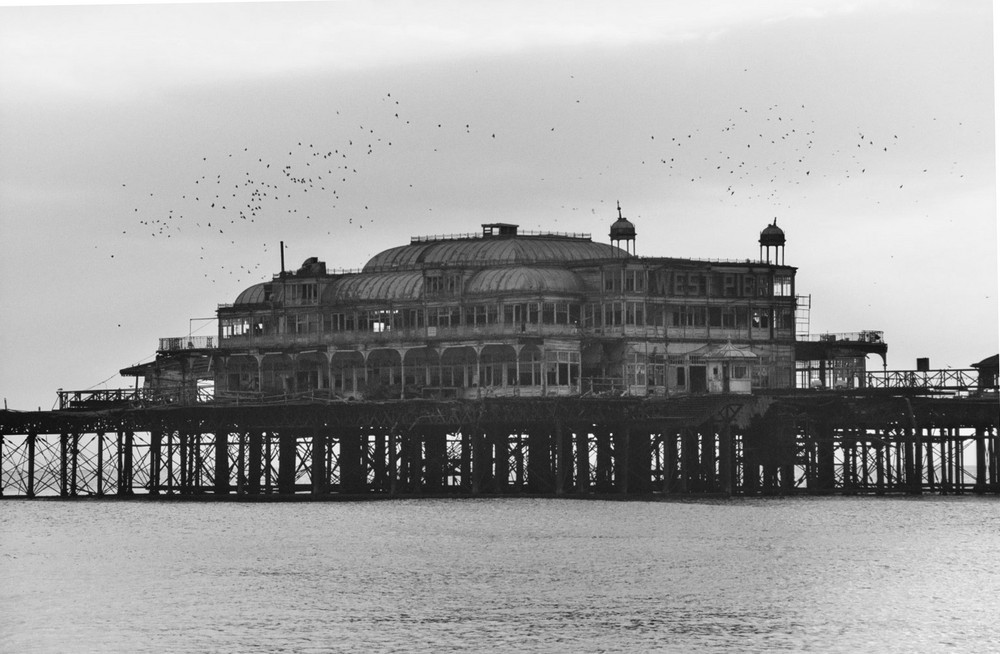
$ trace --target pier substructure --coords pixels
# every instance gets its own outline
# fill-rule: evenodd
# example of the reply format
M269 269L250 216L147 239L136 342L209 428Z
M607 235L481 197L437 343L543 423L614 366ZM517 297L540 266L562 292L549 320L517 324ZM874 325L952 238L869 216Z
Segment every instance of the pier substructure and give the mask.
M418 496L524 494L561 496L740 495L806 493L890 494L999 494L997 402L989 398L938 398L872 392L697 396L652 400L629 398L498 398L464 401L421 400L234 406L220 404L90 411L0 412L0 495L4 498L134 496L201 498Z

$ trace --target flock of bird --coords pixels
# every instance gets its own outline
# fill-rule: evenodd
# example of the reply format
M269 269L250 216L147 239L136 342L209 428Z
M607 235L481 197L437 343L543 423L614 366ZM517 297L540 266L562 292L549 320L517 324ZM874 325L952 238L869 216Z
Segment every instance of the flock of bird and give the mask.
M160 197L145 190L130 197L143 199L132 210L134 224L122 232L161 241L192 235L199 244L198 260L204 263L203 277L212 282L255 282L275 266L262 256L274 250L274 243L261 242L262 227L281 223L289 233L320 235L320 225L328 237L341 236L345 227L364 229L375 221L368 204L376 198L358 199L357 192L348 192L356 181L375 188L368 176L374 159L391 154L394 141L406 140L406 129L452 130L448 137L463 133L481 139L469 147L484 148L503 139L506 133L495 126L475 130L472 122L412 122L404 116L398 100L388 93L380 100L385 107L370 111L370 124L352 122L337 112L329 134L294 141L278 152L248 145L223 153L205 153L193 168L199 169L185 190ZM794 206L789 191L809 192L802 186L818 179L841 185L878 167L881 161L900 141L899 135L858 128L850 140L839 139L840 147L829 148L830 140L804 103L789 108L773 104L761 110L739 105L722 124L706 124L676 133L651 133L647 142L624 150L634 156L633 166L659 165L665 174L661 178L666 192L680 184L696 184L711 188L721 203L765 202L776 208ZM244 264L225 266L215 254L224 247L241 248ZM556 132L556 124L535 129L534 135ZM379 179L378 183L413 185L412 181Z

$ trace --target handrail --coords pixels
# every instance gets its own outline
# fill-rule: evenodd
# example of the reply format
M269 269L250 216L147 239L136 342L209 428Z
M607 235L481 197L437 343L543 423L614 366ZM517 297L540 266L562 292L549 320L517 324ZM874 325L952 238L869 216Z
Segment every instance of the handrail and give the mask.
M159 338L159 344L158 351L179 351L189 349L216 349L218 346L218 337L213 335L211 336L164 337Z
M912 388L970 390L978 388L980 381L979 372L974 369L950 369L945 369L922 371L905 370L895 371L866 371L866 385L871 388Z
M452 234L442 234L434 235L412 236L410 240L410 244L449 240L483 239L502 238L507 235L502 235L475 233L456 233ZM516 234L510 236L555 237L585 240L591 240L592 236L590 233L562 232L534 230L518 230Z
M883 335L884 331L872 330L864 330L859 332L845 333L826 333L806 335L800 336L797 340L811 342L853 342L876 343L884 343Z

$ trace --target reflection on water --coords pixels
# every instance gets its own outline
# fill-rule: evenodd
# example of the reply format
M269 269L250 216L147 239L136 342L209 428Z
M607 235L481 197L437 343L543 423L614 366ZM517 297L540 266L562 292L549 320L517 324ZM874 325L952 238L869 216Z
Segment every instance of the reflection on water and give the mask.
M994 499L925 497L920 499L812 498L686 502L620 502L537 499L417 500L346 503L252 504L225 503L4 501L0 506L0 652L423 651L462 650L610 652L663 651L984 651L1000 649L1000 636L994 627L1000 588L995 556L1000 549L1000 503Z

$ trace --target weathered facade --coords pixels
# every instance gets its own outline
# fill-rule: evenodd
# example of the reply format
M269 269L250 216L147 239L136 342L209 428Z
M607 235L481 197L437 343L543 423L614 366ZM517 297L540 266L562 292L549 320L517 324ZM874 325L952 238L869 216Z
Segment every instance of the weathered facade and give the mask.
M773 224L760 233L761 258L736 262L635 256L635 227L619 214L609 236L621 247L595 242L583 234L527 233L508 223L484 224L482 233L412 238L410 243L378 253L358 272L334 273L313 257L294 272L283 272L242 292L232 305L220 306L218 343L210 354L217 398L304 395L351 399L524 397L608 395L669 396L697 393L738 393L793 387L795 363L795 268L784 264L784 234Z

